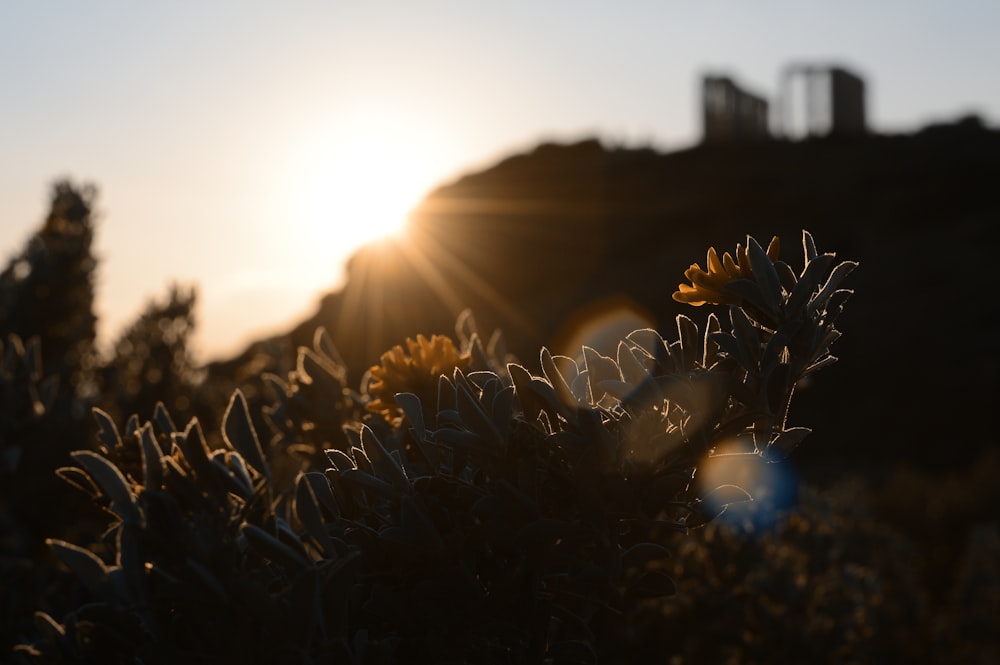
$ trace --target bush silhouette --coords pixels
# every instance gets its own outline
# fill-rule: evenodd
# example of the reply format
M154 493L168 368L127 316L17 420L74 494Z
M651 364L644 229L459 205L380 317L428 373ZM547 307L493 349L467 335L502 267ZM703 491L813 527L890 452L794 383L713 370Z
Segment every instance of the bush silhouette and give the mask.
M508 357L501 335L484 344L470 315L459 318L456 339L422 338L385 353L356 392L348 388L345 364L321 329L286 380L270 376L275 401L260 414L273 435L266 440L242 391L233 392L215 431L207 435L197 418L180 427L168 407L156 405L150 418L129 417L122 429L106 411L95 409L99 449L75 451L59 475L105 510L111 522L95 542L50 539L54 554L73 572L92 599L57 620L44 611L36 614L37 637L18 648L22 657L39 662L199 662L245 660L273 662L622 662L636 638L636 609L675 592L676 583L664 567L669 536L708 524L729 505L752 499L745 490L726 483L707 487L696 470L717 451L738 452L744 460L779 464L809 431L785 423L796 383L831 362L836 320L849 293L839 285L855 265L818 252L809 233L803 233L803 267L798 273L779 258L776 242L766 252L751 238L736 253L745 270L730 274L712 249L706 271L691 267L692 289L711 276L703 301L729 303L725 317L711 313L702 328L683 315L671 340L648 328L622 339L614 358L583 347L580 362L540 350L538 374ZM170 319L154 308L137 326Z

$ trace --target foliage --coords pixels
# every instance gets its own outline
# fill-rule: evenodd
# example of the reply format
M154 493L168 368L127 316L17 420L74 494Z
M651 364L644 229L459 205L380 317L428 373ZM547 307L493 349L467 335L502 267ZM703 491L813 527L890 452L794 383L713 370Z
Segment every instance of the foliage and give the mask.
M38 335L45 350L44 374L58 376L63 385L73 387L67 398L87 389L85 385L94 360L93 344L96 332L96 319L92 308L96 261L92 253L93 229L92 211L96 194L92 187L76 187L64 180L54 185L51 200L51 209L41 229L31 240L22 254L12 259L0 277L0 331L4 336L14 333L25 339Z
M913 545L894 530L874 521L859 498L861 486L845 484L838 495L819 496L812 490L802 490L797 506L783 514L770 530L751 528L753 506L747 506L745 520L729 519L716 521L676 546L674 559L666 564L666 571L679 577L680 593L653 611L642 625L658 627L645 636L646 643L657 643L676 663L855 662L922 662L931 645L914 637L914 626L928 626L930 617L929 599L917 580Z
M187 412L191 406L189 395L197 382L197 373L187 344L195 326L194 313L196 294L194 289L183 289L177 284L171 286L164 302L150 301L143 312L120 336L114 345L113 356L101 370L102 383L105 388L102 406L123 418L133 414L152 414L157 402L163 402L176 411Z
M997 458L984 458L966 473L943 480L922 476L920 490L936 502L929 515L898 486L914 477L913 470L899 469L892 476L900 476L879 489L860 478L847 478L823 492L802 487L797 504L781 512L767 528L759 528L761 504L754 502L731 507L726 516L671 543L674 555L662 568L678 580L678 594L637 612L632 642L674 663L860 662L958 663L993 662L1000 651L1000 557L1000 532L988 502L970 510L964 503L986 501L996 494ZM905 509L918 531L910 532L891 512ZM955 560L945 563L935 561L938 548L956 549ZM959 526L971 513L980 513L966 529ZM937 531L935 520L946 520L950 527ZM894 494L889 506L886 489Z
M390 662L607 662L622 658L630 638L629 614L644 599L670 596L676 585L663 568L669 535L703 525L747 493L730 485L707 487L695 473L702 462L723 449L779 463L809 430L785 427L795 383L833 360L828 348L839 334L833 327L847 294L838 285L853 265L816 252L810 234L803 233L804 267L798 276L748 237L745 256L751 270L716 286L739 297L724 320L712 313L703 330L682 315L674 340L640 329L622 340L613 359L584 347L582 364L541 349L539 375L506 357L501 337L484 346L470 317L459 319L459 349L445 337L418 340L384 356L359 394L348 389L343 363L322 330L286 379L269 377L276 400L263 414L273 438L262 442L246 399L238 390L228 402L217 437L207 437L196 418L180 429L162 404L148 422L133 416L120 431L111 416L97 409L100 449L73 452L75 463L57 473L105 509L112 522L100 541L84 546L53 538L51 548L94 597L59 621L38 612L36 640L20 647L21 655L39 661L206 662L220 660Z
M56 562L43 542L47 535L88 541L96 535L91 528L96 507L73 499L72 489L54 475L53 469L70 461L70 451L88 446L87 411L97 387L95 372L98 360L94 345L96 318L93 309L95 259L92 250L95 189L62 181L53 185L49 211L40 228L0 274L0 343L4 347L0 364L0 566L0 594L5 599L0 614L0 649L7 651L30 625L30 611L41 608L60 613L81 602L71 583L57 572Z

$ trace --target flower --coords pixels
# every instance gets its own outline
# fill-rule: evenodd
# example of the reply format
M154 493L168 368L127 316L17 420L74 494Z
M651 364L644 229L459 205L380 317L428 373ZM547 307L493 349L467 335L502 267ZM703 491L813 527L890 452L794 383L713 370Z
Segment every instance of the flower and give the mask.
M436 399L438 380L442 374L451 375L456 368L466 370L472 361L469 353L460 354L449 337L441 335L432 335L430 340L419 334L416 340L406 338L407 353L401 345L396 345L380 356L380 364L370 368L371 380L368 387L368 392L372 399L366 406L369 411L391 416L398 407L394 397L397 393L404 392L414 393L426 401Z
M707 255L707 273L697 263L690 266L684 274L692 285L679 284L678 289L672 296L675 301L686 303L696 306L707 304L724 304L741 305L742 297L726 290L727 283L739 279L753 279L753 275L747 249L737 243L736 260L727 251L720 260L714 246L709 249ZM780 239L774 235L767 249L767 256L773 262L777 261L780 253Z

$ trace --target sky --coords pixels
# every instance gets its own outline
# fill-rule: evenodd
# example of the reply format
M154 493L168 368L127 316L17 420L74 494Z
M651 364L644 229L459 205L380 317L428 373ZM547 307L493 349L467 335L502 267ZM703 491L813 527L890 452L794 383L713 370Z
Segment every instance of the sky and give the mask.
M480 2L473 0L221 2L181 0L169 3L50 0L5 0L0 6L0 251L5 265L43 221L52 182L63 177L97 186L97 306L100 339L107 345L154 298L163 299L171 282L199 285L195 354L204 360L236 352L255 337L282 330L314 310L319 292L341 281L343 261L358 244L391 228L426 191L540 143L598 137L608 145L650 146L666 151L693 146L700 139L699 82L703 73L727 74L752 92L774 99L782 69L791 62L839 63L866 78L868 123L874 131L896 133L976 112L990 127L1000 125L1000 3L993 0L827 2L788 0L678 2L671 0Z

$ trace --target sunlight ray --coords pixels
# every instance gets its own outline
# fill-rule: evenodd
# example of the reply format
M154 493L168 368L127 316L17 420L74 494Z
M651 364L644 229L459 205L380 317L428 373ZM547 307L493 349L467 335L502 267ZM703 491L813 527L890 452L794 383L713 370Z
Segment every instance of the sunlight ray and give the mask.
M471 287L472 291L492 306L517 328L519 332L535 335L539 332L537 328L520 310L465 263L427 234L422 234L416 238L416 232L411 230L411 242L402 244L404 252L413 265L428 282L433 282L432 287L437 291L443 290L455 296L454 292L438 265L442 266L457 279ZM438 292L439 298L444 294Z

